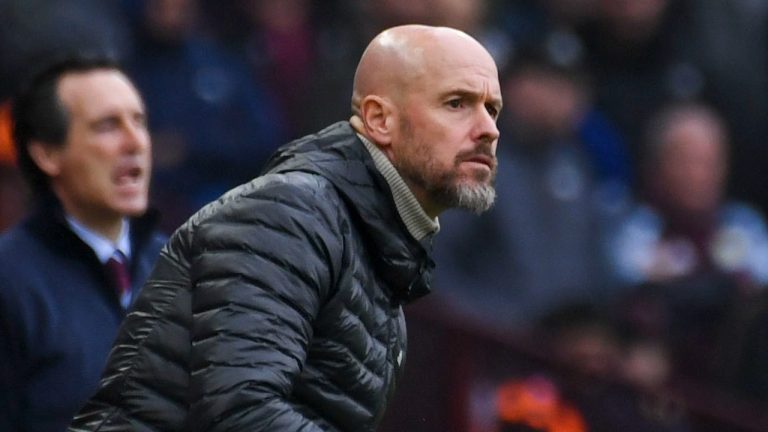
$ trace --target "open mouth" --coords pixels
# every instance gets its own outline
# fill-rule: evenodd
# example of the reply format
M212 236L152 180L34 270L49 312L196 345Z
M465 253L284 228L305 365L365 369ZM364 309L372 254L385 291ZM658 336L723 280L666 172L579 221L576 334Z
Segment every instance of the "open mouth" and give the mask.
M143 171L141 167L137 166L133 166L129 167L125 167L118 169L113 178L116 185L121 186L135 186L141 184L143 177Z

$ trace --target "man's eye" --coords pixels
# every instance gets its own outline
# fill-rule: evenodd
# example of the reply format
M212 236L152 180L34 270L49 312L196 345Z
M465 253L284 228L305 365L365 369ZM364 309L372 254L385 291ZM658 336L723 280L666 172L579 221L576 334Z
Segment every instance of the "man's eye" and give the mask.
M107 132L112 130L117 127L119 123L116 119L108 118L109 119L104 119L97 122L94 126L94 130L101 132Z
M448 105L453 108L457 108L461 107L462 103L462 100L460 99L453 99L449 101L448 100Z
M494 118L496 118L498 115L498 109L492 105L486 105L486 109L489 114Z

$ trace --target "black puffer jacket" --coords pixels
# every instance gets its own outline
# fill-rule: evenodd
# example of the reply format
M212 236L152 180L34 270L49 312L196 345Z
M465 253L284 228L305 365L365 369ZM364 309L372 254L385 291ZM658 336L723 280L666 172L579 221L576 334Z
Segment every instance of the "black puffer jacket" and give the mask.
M76 418L70 430L193 431L374 431L392 393L404 359L406 336L401 304L428 292L432 262L426 249L410 235L398 215L388 185L346 121L285 146L275 155L265 175L237 188L201 210L173 235L119 334L98 392Z

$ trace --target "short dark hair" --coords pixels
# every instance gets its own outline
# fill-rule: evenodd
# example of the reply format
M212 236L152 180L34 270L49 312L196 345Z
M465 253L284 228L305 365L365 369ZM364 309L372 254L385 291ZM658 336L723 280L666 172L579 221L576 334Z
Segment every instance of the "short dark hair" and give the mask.
M69 127L69 114L58 96L58 84L62 76L72 73L77 73L100 69L113 69L124 72L117 60L110 56L97 54L77 54L60 58L50 62L36 73L21 89L13 99L12 115L13 125L13 135L18 157L19 167L25 179L29 184L34 195L39 197L48 193L50 188L48 176L41 170L31 158L28 148L32 141L40 141L52 146L62 146L65 142Z

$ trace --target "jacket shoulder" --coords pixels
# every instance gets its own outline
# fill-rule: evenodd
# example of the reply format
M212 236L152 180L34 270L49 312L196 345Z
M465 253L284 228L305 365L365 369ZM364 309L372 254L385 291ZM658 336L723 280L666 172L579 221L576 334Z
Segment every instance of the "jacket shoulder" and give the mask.
M194 227L216 221L245 222L254 222L274 214L270 212L282 207L287 211L302 212L332 211L338 207L340 199L331 182L319 174L299 171L269 174L257 178L228 192L218 199L204 207L187 222Z
M47 261L60 258L57 254L67 251L55 251L46 246L43 241L24 225L20 225L0 235L0 278L7 282L11 280L18 280L18 275L38 273L41 268L45 268ZM0 281L0 286L4 282Z

